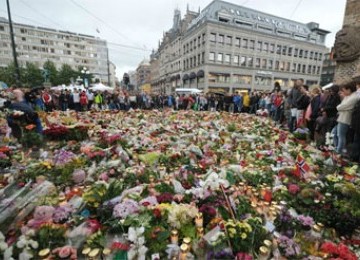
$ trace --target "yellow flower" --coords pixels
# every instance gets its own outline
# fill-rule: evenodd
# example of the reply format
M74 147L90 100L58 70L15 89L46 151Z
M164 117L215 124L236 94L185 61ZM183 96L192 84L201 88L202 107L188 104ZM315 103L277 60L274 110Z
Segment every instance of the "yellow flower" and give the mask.
M233 238L234 237L236 233L236 229L232 228L229 228L228 231L230 237Z
M246 233L242 233L241 235L241 239L246 239L247 238L247 234Z

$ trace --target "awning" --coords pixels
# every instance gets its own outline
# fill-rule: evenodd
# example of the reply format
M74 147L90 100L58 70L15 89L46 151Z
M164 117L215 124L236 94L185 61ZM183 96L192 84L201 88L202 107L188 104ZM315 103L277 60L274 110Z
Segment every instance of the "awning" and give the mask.
M204 77L204 71L203 70L199 70L197 73L197 77L200 78Z
M182 77L183 81L184 81L189 79L189 75L187 74L183 75L183 79Z
M189 78L191 79L195 79L197 77L196 74L197 73L191 72Z

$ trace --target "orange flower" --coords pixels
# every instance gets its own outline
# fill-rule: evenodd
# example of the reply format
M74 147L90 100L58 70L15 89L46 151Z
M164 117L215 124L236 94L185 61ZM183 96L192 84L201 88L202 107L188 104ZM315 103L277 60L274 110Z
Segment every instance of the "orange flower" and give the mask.
M30 125L25 126L26 129L30 131L36 127L36 125L32 124L28 124Z

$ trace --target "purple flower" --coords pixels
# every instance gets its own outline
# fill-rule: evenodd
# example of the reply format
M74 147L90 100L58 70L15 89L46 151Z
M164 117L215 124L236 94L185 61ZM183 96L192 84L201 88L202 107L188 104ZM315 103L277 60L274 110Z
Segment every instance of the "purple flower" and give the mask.
M73 209L67 206L60 206L56 208L53 215L53 219L55 223L60 223L67 220L70 216L73 211Z
M59 150L61 151L56 152L56 154L54 156L54 164L57 166L62 166L72 161L76 156L75 154L70 151L67 151L63 149Z
M123 219L127 217L128 215L133 214L139 211L139 206L137 202L133 200L129 199L124 201L123 202L116 205L113 210L113 216L119 218Z
M84 182L85 178L86 178L86 174L84 170L80 169L78 169L74 171L72 175L73 179L73 181L77 184Z
M299 215L297 218L297 219L301 224L302 225L307 227L311 227L315 224L313 218L309 216Z

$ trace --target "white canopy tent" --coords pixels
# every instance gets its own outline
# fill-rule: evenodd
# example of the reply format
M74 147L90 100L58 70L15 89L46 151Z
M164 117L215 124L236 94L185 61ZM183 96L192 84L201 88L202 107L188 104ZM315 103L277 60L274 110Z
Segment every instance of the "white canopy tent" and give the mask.
M95 91L106 92L104 91L113 92L114 89L101 83L98 83L89 88L90 90Z

